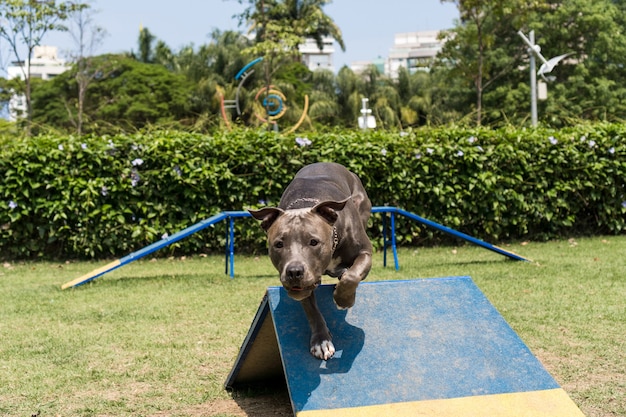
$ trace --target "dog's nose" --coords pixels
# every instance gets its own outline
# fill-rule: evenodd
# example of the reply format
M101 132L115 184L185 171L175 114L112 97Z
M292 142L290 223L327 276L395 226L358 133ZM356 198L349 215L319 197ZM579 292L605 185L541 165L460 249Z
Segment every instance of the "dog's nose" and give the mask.
M298 283L304 276L304 267L302 264L296 263L297 264L292 264L287 267L286 274L290 282L294 282Z

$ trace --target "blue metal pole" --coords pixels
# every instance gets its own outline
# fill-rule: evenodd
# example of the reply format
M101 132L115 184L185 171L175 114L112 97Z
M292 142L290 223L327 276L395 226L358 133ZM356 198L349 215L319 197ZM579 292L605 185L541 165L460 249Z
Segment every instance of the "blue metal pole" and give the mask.
M395 212L441 231L454 236L465 240L482 247L516 260L525 261L529 262L531 261L521 256L488 243L463 233L437 223L426 219L415 214L401 209L396 208Z
M234 278L234 219L240 217L252 217L248 211L226 211L206 219L161 240L94 270L74 280L62 285L62 289L82 285L104 274L143 257L180 240L190 235L225 219L229 219L226 241L226 274L230 263L230 277ZM383 213L384 255L384 263L386 267L387 230L385 213L390 213L391 232L391 244L394 256L395 270L399 269L395 231L395 214L399 214L426 225L495 252L516 260L531 261L521 256L437 223L426 219L410 212L393 207L372 207L372 213Z
M230 276L232 280L234 277L234 217L230 217L229 219L230 239L229 249L230 265Z
M386 267L387 265L387 243L388 245L387 238L387 220L386 222L387 217L386 212L382 212L382 216L383 238L383 266Z
M224 249L225 263L225 274L229 274L229 260L230 234L230 230L229 225L226 225L225 230L225 245Z
M391 218L391 229L392 249L394 258L394 262L395 270L399 270L399 263L397 253L396 239L395 218L395 213L391 212L390 216Z
M166 246L176 242L194 233L212 225L226 218L225 213L221 213L193 225L143 248L93 271L67 283L63 284L61 288L64 289L84 284L104 274L129 263L139 259L156 251Z

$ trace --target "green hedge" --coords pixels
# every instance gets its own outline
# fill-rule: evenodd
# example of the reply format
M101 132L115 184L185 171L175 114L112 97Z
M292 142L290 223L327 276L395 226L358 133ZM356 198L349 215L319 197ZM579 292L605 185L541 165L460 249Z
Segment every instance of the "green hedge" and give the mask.
M374 205L397 206L476 237L490 241L541 239L586 234L619 234L626 229L626 126L609 124L595 124L561 130L436 128L397 133L369 132L343 132L290 135L251 130L239 130L210 137L176 132L161 132L128 136L58 137L47 136L28 139L0 139L0 251L2 258L61 258L121 256L222 211L277 204L283 189L301 166L318 161L333 161L343 164L360 176ZM223 250L225 225L217 225L166 248L160 254L205 252ZM441 243L449 238L410 221L398 219L398 239L401 244ZM263 250L264 237L253 219L237 221L237 250ZM378 245L381 221L373 220L371 232Z

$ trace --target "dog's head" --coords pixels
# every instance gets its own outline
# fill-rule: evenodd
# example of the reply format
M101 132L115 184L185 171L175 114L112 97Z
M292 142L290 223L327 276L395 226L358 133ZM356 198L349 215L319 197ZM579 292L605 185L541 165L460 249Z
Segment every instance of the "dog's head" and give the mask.
M284 210L270 206L259 210L249 210L253 217L261 221L261 225L267 234L270 258L280 275L281 283L291 297L297 300L305 299L321 282L321 277L331 262L337 235L333 231L334 225L338 218L338 212L344 208L347 200L339 201L324 201L310 208Z

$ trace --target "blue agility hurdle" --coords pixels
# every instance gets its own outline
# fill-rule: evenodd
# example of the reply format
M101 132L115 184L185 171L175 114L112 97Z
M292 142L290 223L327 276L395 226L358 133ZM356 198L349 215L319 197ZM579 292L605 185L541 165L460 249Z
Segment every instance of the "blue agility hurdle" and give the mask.
M223 212L195 224L172 235L164 238L159 241L147 246L124 257L116 260L102 267L92 271L84 275L62 285L62 289L78 286L89 282L108 272L109 272L143 257L180 240L194 233L204 229L221 221L227 218L226 214Z
M225 257L225 273L234 278L234 243L235 239L234 228L235 219L251 217L250 213L246 211L224 211L178 232L115 261L66 283L62 285L62 289L78 286L89 282L107 273L156 251L217 223L226 220L228 224L226 234ZM500 254L514 260L530 262L529 260L519 255L463 233L424 218L415 214L395 207L379 206L372 208L372 213L380 213L383 217L383 265L387 267L387 249L391 248L393 254L395 269L399 271L399 263L397 255L395 228L396 215L401 215L425 225ZM387 225L387 214L389 214L390 221Z
M372 213L390 213L391 217L391 244L394 250L394 257L396 253L395 248L395 216L396 214L404 216L425 225L436 229L440 231L482 247L508 257L515 260L522 261L529 261L529 260L517 254L468 235L422 217L410 212L394 207L372 207ZM384 239L386 242L386 237Z

